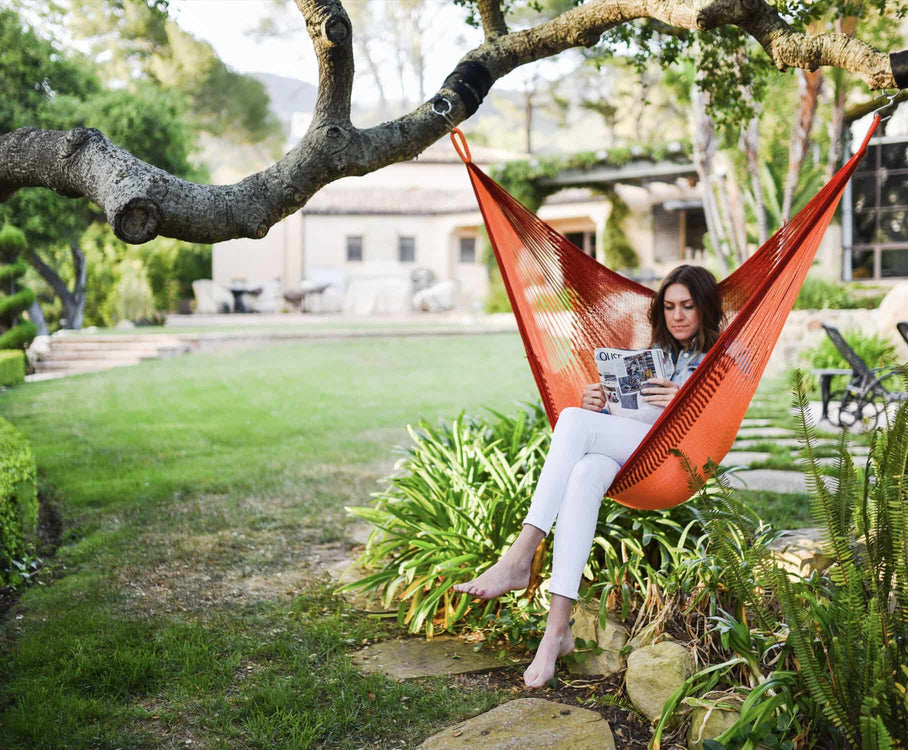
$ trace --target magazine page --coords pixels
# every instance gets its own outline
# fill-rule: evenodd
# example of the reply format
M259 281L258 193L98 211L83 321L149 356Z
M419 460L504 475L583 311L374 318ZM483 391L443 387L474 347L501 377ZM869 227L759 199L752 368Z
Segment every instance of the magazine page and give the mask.
M601 380L606 400L606 409L614 415L638 419L650 423L654 422L663 411L662 407L649 404L640 397L647 380L653 378L669 378L673 371L672 362L661 349L629 350L609 348L597 348L594 352L594 357Z

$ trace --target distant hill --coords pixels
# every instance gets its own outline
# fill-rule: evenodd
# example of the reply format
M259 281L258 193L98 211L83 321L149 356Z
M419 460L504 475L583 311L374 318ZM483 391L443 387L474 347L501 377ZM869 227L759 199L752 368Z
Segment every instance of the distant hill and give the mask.
M519 91L494 88L475 116L461 127L480 144L512 151L522 151L525 145L524 124L524 95ZM534 112L533 142L535 152L570 151L599 148L609 145L600 118L587 112L575 110L567 122L553 114L551 109L537 106ZM317 94L317 85L306 81L267 73L251 73L252 76L264 84L271 100L271 108L282 124L285 133L289 134L291 118L294 112L313 113ZM399 104L395 103L385 111L376 106L358 106L354 103L352 114L355 126L366 127L399 116L402 112Z
M317 85L301 80L268 73L252 73L248 74L263 83L271 101L271 108L284 127L285 132L289 133L291 117L294 112L313 112L317 96Z

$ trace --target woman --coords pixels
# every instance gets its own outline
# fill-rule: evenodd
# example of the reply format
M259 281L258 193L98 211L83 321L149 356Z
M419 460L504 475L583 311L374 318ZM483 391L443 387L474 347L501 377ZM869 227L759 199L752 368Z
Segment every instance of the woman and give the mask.
M572 605L578 594L579 583L591 549L601 501L614 478L650 429L650 423L609 414L600 382L585 386L580 406L563 409L553 432L552 441L522 531L498 562L474 580L454 586L454 590L487 600L528 586L534 552L558 516L558 530L554 542L552 574L549 584L551 606L544 635L532 662L523 675L527 687L542 687L554 677L556 660L572 651L574 644L569 624ZM714 276L702 267L683 265L673 270L663 282L648 312L653 331L652 347L663 349L676 364L671 379L650 378L642 399L651 406L666 408L718 337L722 315L720 293Z

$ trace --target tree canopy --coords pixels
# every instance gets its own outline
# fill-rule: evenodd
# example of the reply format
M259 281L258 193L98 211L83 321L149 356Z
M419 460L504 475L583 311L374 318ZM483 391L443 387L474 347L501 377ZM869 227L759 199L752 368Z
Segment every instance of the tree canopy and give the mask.
M632 0L549 0L547 16L531 26L511 31L508 23L526 5L544 6L535 0L452 0L470 8L472 20L484 30L485 42L465 53L455 75L449 77L436 94L451 103L447 119L436 114L435 97L397 119L368 128L355 128L350 120L354 57L353 26L341 0L296 0L319 61L319 93L312 124L300 142L278 162L234 185L212 186L193 183L143 161L132 149L116 146L97 128L76 127L67 131L50 129L39 120L0 136L0 200L6 200L22 187L40 186L71 197L87 196L101 208L118 238L140 244L160 235L208 243L236 237L262 238L273 224L302 207L321 187L343 176L365 174L397 161L411 159L473 112L487 87L517 67L576 47L630 51L641 60L656 59L665 66L685 56L695 61L702 89L742 123L765 88L759 84L767 70L796 68L811 71L826 65L849 72L871 91L897 86L890 52L842 32L811 33L810 24L822 17L847 17L861 11L894 21L905 17L907 0L874 0L861 6L841 0L808 3L801 0L704 0L643 3ZM166 10L166 2L146 0L158 16ZM885 44L885 33L870 41ZM752 99L741 96L742 87Z

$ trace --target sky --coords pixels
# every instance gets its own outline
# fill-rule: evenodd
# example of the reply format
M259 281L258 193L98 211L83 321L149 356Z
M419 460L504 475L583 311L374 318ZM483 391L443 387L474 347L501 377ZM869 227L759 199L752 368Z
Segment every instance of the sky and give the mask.
M271 0L170 0L171 12L183 29L210 43L224 62L241 73L266 72L316 83L318 78L316 59L300 13L291 1L278 5L282 27L287 30L285 37L262 40L249 32L276 6ZM466 25L464 9L453 5L449 0L426 0L431 14L431 28L427 35L431 40L431 52L428 56L426 83L427 91L434 90L454 67L464 52L481 42L481 32ZM392 60L386 57L383 67L387 68L391 80L398 79ZM364 70L365 63L357 58L357 70ZM371 0L375 2L392 2L396 0Z

